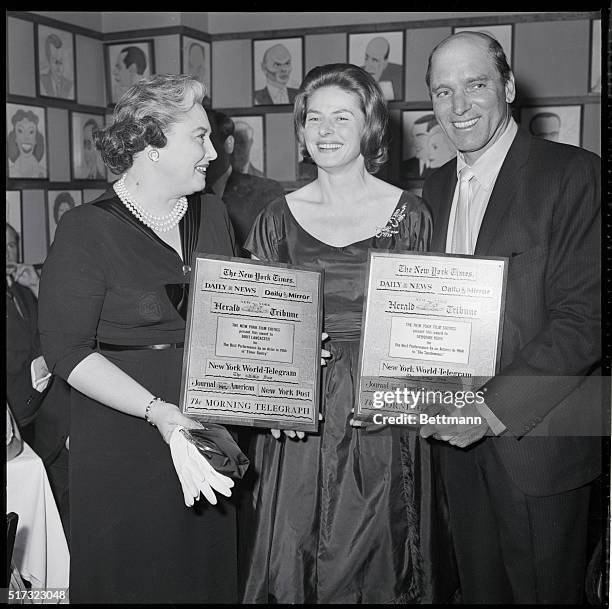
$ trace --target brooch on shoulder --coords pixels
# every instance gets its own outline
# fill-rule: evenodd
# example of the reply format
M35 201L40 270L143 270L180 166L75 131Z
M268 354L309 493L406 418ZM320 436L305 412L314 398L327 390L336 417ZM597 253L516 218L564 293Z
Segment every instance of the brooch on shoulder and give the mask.
M391 237L399 232L399 224L403 221L406 216L406 210L407 204L406 203L400 208L396 209L390 218L385 227L379 229L376 235L377 238L384 237Z

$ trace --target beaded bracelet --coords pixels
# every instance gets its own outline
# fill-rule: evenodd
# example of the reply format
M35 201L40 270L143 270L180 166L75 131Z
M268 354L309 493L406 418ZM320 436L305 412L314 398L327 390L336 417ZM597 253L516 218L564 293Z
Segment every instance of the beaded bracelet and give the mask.
M149 415L150 409L153 403L157 401L163 402L165 401L158 397L153 397L149 402L146 407L145 409L144 418L148 423L154 427L156 427L156 425L150 420Z

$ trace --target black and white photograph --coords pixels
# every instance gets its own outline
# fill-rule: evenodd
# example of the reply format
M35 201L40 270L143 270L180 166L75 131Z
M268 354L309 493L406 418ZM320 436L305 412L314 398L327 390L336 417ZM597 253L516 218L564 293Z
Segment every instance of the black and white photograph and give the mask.
M8 171L8 178L46 179L48 175L47 158L46 111L44 107L19 104L6 103L6 112L7 151Z
M42 25L37 26L37 47L38 91L40 96L71 100L75 100L76 91L75 44L74 33Z
M521 108L520 115L521 125L525 127L531 135L548 140L576 146L581 146L581 106L577 105L569 106L548 106L526 107Z
M72 151L72 173L73 179L82 180L106 180L106 169L99 152L95 145L93 134L97 131L104 128L104 115L100 115L77 112L71 112Z
M1 588L8 603L130 606L304 605L609 606L612 351L604 245L608 143L602 126L609 104L604 64L610 9L548 10L319 11L305 5L294 11L6 11L6 236L7 567Z
M234 171L243 174L247 174L260 177L265 177L265 148L263 115L242 116L231 116L234 124L234 144L231 163Z
M139 40L137 41L127 41L119 43L105 43L105 63L106 83L108 95L108 104L113 106L123 94L134 84L138 81L146 78L155 73L153 44L153 40Z
M437 168L442 166L456 155L457 150L442 128L431 110L402 111L402 158L400 164L400 179L404 181L408 180L423 179L429 175Z
M381 32L362 34L350 34L348 38L348 58L349 62L359 66L373 76L380 86L386 100L401 100L404 96L404 45L403 31L395 32Z
M299 37L289 38L253 40L252 54L253 58L253 105L264 105L293 104L303 76L303 38Z
M212 93L211 88L211 56L210 43L205 41L196 39L183 35L181 38L181 73L191 74L196 77L198 81L205 85L206 89L206 94L203 100L203 105L207 107L211 106Z
M513 31L512 25L506 25L467 26L457 27L453 28L453 33L466 32L481 32L490 36L499 42L503 49L509 64L512 65L512 53Z

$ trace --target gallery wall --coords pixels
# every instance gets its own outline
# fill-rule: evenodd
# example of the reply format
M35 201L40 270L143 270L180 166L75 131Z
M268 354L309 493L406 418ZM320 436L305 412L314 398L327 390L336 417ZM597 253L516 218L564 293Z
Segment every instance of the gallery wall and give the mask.
M401 32L403 85L400 98L388 102L392 118L390 160L378 175L394 183L418 189L419 179L405 185L400 168L407 148L401 130L407 119L432 110L424 80L427 58L432 48L456 27L475 26L484 29L505 25L511 41L511 64L517 78L518 97L513 110L518 121L536 107L559 108L579 124L574 125L575 144L600 154L601 112L601 93L592 91L591 82L593 25L601 17L597 12L486 14L437 14L433 17L400 20L397 13L360 14L349 23L313 22L298 28L290 19L279 25L269 16L266 29L260 19L253 22L253 29L246 29L245 21L230 13L153 13L145 22L121 13L79 13L62 20L50 16L58 14L9 11L7 21L7 103L40 108L46 114L47 176L43 178L6 178L12 200L20 200L23 254L25 262L43 263L52 237L49 194L62 190L79 191L84 204L97 196L115 176L107 175L105 179L77 179L72 165L71 132L76 113L111 116L112 110L107 90L105 45L150 40L155 73L181 72L184 36L210 44L212 107L262 125L263 167L267 176L279 180L289 191L301 184L290 105L254 105L253 94L257 65L253 65L255 41L298 38L303 57L302 74L318 64L348 61L351 36ZM38 79L38 34L41 27L56 28L74 35L74 100L42 96ZM89 15L85 21L78 15Z

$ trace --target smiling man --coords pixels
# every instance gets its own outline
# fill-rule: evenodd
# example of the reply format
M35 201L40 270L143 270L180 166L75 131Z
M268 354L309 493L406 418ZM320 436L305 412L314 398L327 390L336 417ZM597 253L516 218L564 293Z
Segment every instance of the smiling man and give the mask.
M590 484L600 473L601 437L580 437L577 427L587 414L601 407L594 373L600 364L600 158L584 150L536 138L518 129L509 109L515 97L515 80L499 43L484 33L464 32L445 38L431 53L426 78L438 122L459 153L425 180L423 195L434 215L433 251L468 255L505 257L509 259L499 373L484 385L485 404L477 406L484 422L455 431L441 424L424 427L421 433L449 442L437 446L448 497L453 539L459 570L462 598L464 603L581 603L584 586Z

